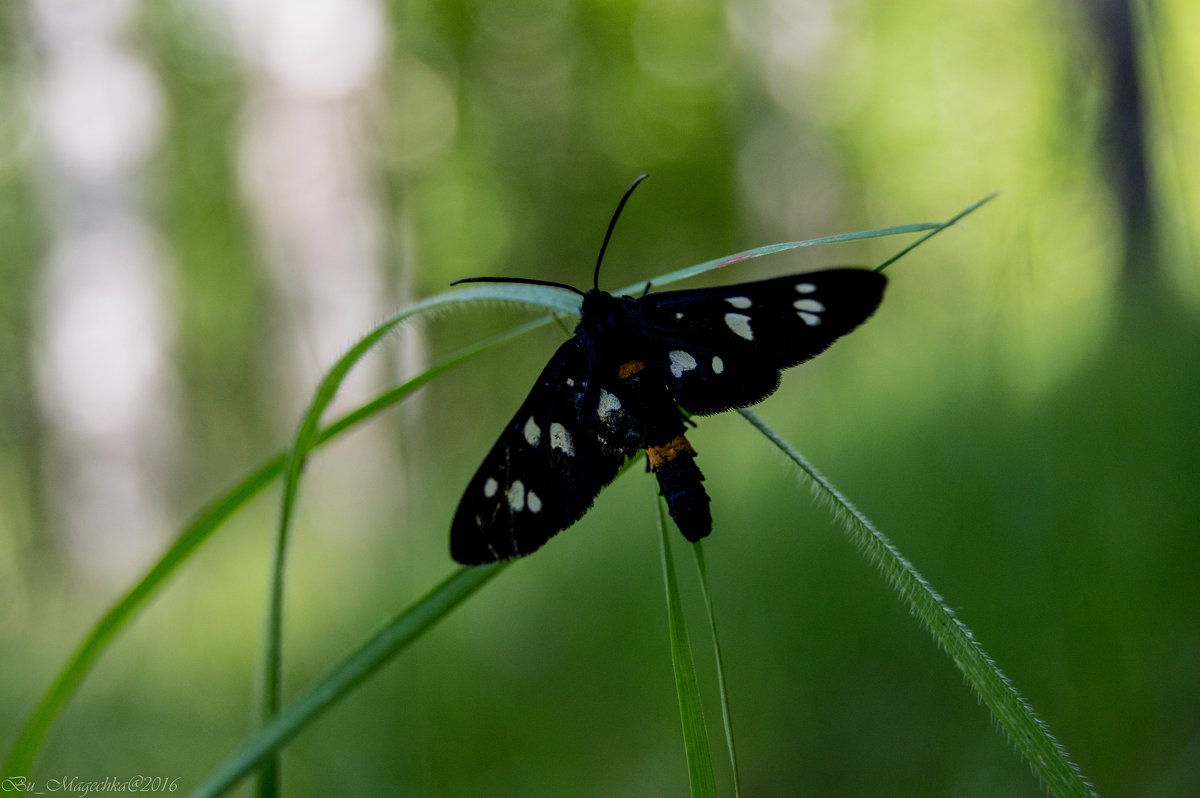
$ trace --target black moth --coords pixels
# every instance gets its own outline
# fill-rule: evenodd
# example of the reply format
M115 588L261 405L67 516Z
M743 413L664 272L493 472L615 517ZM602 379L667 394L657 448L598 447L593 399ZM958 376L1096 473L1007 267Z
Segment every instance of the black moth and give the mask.
M695 542L711 533L710 502L694 459L697 454L685 436L685 414L706 415L761 402L778 388L781 370L811 359L870 317L881 301L887 278L869 269L842 268L719 287L643 294L640 298L612 295L597 288L599 267L618 216L643 174L627 190L611 220L597 261L593 288L585 292L560 283L512 278L469 278L460 282L521 282L564 287L583 296L581 317L572 337L561 345L467 487L451 528L451 556L462 565L476 565L528 555L581 518L628 458L644 449L672 517L687 541Z

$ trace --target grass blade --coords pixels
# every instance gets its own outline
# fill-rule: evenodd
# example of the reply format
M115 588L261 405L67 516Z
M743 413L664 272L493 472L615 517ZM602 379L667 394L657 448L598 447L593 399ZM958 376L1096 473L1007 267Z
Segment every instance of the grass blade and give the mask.
M278 454L201 511L151 569L102 616L59 672L22 727L2 767L2 779L27 774L44 739L54 720L106 648L171 574L235 511L263 489L281 473L284 457Z
M998 196L997 191L972 204L944 222L936 225L925 235L916 240L876 267L875 271L883 271L891 264L900 259L939 233L956 223L963 218Z
M103 652L180 565L234 513L282 473L286 455L281 451L200 511L146 574L100 618L59 672L22 727L0 770L5 778L28 773L49 728ZM420 374L331 423L320 432L316 445L320 446L405 398L436 376L495 346L550 322L548 316L513 328L462 349L434 364Z
M564 290L531 285L491 284L438 295L432 297L394 315L360 338L334 365L322 379L294 437L284 462L284 485L271 565L267 614L263 645L264 652L261 678L260 721L265 725L278 714L282 701L283 659L283 613L289 539L304 463L319 439L319 426L321 417L351 370L366 354L398 325L418 313L430 310L448 302L478 299L536 302L558 310L570 310L579 304L579 297ZM260 798L272 798L279 794L278 756L270 756L263 763L256 790Z
M817 469L752 411L740 408L740 413L790 460L797 466L817 498L831 507L834 515L851 541L881 573L952 660L980 699L988 706L997 722L1020 751L1047 789L1059 798L1096 796L1089 784L1044 723L985 652L972 633L940 596L882 533L829 482Z
M927 231L936 231L945 227L949 223L917 223L834 235L794 242L781 243L764 246L694 265L625 287L613 293L620 294L640 294L646 287L647 281L653 288L692 277L708 271L764 256L802 247L846 242L881 237Z
M702 546L702 541L697 541L692 547L698 572L699 580L707 612L714 651L717 678L721 703L722 717L730 761L735 796L741 796L740 774L737 759L735 741L732 724L732 717L723 662L715 618L715 613L709 588Z
M303 692L227 758L193 794L194 798L217 796L226 792L257 767L275 755L284 744L336 703L342 697L402 651L471 595L507 567L508 562L493 565L459 569L431 591L392 620L325 676Z
M717 792L700 693L686 627L668 535L668 527L664 503L659 498L657 515L667 603L672 660L682 725L692 798L716 798Z

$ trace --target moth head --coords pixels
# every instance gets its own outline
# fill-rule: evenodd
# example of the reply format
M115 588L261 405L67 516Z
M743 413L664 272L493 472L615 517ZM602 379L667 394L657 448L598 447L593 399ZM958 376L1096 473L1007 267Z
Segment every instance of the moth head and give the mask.
M637 302L630 296L616 296L598 289L593 289L584 293L581 314L581 325L599 335L610 337L629 329L629 325L639 314Z

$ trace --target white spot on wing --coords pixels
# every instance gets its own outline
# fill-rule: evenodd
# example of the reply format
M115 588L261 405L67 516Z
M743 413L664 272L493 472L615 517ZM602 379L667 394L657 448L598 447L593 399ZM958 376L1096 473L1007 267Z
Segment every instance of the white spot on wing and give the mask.
M518 512L524 509L525 505L525 492L523 483L519 480L515 480L506 492L506 496L509 506L514 512Z
M735 308L740 309L746 309L751 307L752 302L749 298L742 296L732 297L726 298L726 301Z
M676 312L675 315L675 319L680 321L683 317L685 315L681 312Z
M572 377L567 377L566 380L566 384L569 386L573 386L575 385L575 381Z
M559 449L569 456L574 456L573 442L570 435L563 425L557 422L553 422L550 426L550 444L552 449Z
M530 446L536 447L540 441L541 431L531 415L527 421L523 429L524 436Z
M621 409L622 405L617 397L601 388L597 409L598 416L603 420L607 420L609 416Z
M753 333L749 325L750 317L743 314L733 313L727 313L724 317L724 321L731 331L743 338L750 341L754 340Z
M673 350L669 353L670 361L670 371L674 377L680 378L684 372L696 368L697 362L693 356L682 350Z
M535 514L539 512L542 507L542 503L539 497L531 490L526 493L526 505L529 511Z
M722 359L718 356L714 356L712 360L712 371L716 374L721 374L724 369L724 365Z
M798 314L805 323L810 326L818 326L821 322L821 318L815 314L802 311L798 311Z
M493 478L488 478L485 483L483 490L485 497L490 498L494 497L498 489L498 482Z
M816 287L814 284L807 282L801 282L794 286L796 291L803 294L812 293L816 291Z
M814 312L819 313L825 311L825 307L820 301L813 299L800 299L793 302L793 306L798 310Z

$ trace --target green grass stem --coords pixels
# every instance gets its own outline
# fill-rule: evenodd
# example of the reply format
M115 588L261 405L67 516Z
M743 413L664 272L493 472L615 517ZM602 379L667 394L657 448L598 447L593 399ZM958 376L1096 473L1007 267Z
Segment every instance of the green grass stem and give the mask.
M715 611L709 586L702 545L702 541L697 541L692 547L700 585L706 609L713 646L723 723L730 763L735 796L741 796L740 772L737 759L728 688L715 617Z
M691 794L695 798L716 798L717 792L708 737L703 712L702 702L686 625L669 539L671 532L667 521L665 503L659 497L657 517L664 579L666 594L671 655L682 725Z
M194 798L208 798L225 793L256 768L275 756L288 741L381 667L406 648L471 595L506 568L508 562L470 568L460 568L427 594L390 621L324 677L294 698L285 709L278 713L214 770L193 794Z
M828 506L850 540L878 570L953 662L1046 787L1058 798L1093 798L1095 793L1044 723L985 652L970 630L915 568L867 518L839 492L837 488L793 447L751 410L739 409L739 413L781 451L797 468L817 499Z

